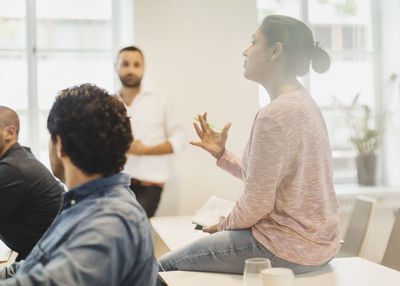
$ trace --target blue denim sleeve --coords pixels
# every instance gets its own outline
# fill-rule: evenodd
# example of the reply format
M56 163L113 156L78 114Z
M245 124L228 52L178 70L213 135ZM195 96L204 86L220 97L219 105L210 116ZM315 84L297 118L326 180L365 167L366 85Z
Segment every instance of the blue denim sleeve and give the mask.
M16 262L11 265L0 270L0 280L8 279L9 278L13 277L16 272L23 261L19 262Z
M129 279L133 281L140 281L144 283L139 285L152 285L155 276L148 271L154 271L153 266L155 261L151 251L148 261L143 261L140 265L136 265L142 250L142 233L141 224L124 218L119 215L109 213L93 219L90 224L83 225L79 224L74 231L63 244L51 253L47 253L40 246L36 249L41 249L44 253L37 261L33 261L34 265L29 265L29 259L36 255L32 252L16 275L11 279L0 281L0 286L10 285L27 286L40 285L44 286L57 285L104 285L111 286L123 285L122 281ZM138 271L137 276L132 278L132 272ZM24 264L30 271L24 271Z

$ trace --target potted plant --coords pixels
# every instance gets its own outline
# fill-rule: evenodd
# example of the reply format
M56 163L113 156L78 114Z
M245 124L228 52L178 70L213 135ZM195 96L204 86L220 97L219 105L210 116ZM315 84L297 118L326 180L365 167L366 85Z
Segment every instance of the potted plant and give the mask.
M341 109L345 114L347 123L350 129L350 140L357 151L357 155L355 160L357 171L357 180L360 185L375 185L376 163L376 154L379 147L380 146L383 133L384 114L377 116L367 104L360 103L360 93L357 93L353 99L350 105L346 105L335 99Z
M358 184L362 185L371 186L375 185L376 181L376 171L377 151L381 144L383 136L385 123L387 115L386 111L377 114L366 104L360 103L360 93L357 93L353 99L350 105L342 104L337 98L333 98L345 114L347 123L350 129L350 140L357 151L357 155L355 160L357 171L357 176ZM393 73L386 82L386 87L389 88L398 80L398 74Z

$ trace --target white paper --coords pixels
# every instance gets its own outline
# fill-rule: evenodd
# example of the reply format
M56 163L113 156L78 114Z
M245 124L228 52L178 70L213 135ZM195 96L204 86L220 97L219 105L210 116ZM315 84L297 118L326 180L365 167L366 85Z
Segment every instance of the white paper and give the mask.
M4 262L8 260L11 253L11 249L10 249L3 243L4 242L0 240L0 262Z
M231 212L235 202L230 200L224 199L219 198L215 196L211 196L207 201L196 213L192 219L193 223L203 226L211 226L217 224L219 221L221 216L225 217Z

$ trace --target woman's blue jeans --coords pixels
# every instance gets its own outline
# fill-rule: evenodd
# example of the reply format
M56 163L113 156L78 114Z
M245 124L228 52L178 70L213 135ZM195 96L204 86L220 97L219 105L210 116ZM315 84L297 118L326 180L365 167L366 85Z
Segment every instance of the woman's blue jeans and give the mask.
M195 241L188 245L163 255L158 261L159 265L159 271L172 271L176 270L191 271L216 272L239 274L243 274L245 260L249 258L262 257L270 259L272 267L284 267L292 269L295 274L309 272L317 269L326 264L315 266L311 266L301 265L284 260L276 256L254 239L250 229L238 230L221 231Z

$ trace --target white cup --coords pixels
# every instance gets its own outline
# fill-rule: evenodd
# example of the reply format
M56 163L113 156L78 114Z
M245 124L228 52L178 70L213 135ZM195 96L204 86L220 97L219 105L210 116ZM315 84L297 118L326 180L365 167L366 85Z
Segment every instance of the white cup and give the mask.
M292 270L288 268L271 268L267 269L263 269L260 274L261 281L263 286L291 286L293 285L294 275Z

